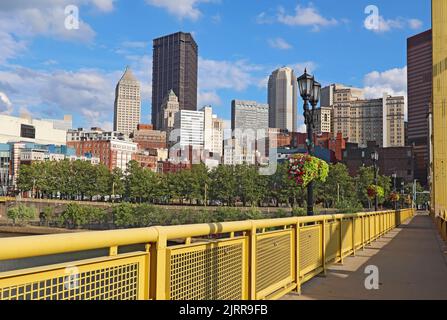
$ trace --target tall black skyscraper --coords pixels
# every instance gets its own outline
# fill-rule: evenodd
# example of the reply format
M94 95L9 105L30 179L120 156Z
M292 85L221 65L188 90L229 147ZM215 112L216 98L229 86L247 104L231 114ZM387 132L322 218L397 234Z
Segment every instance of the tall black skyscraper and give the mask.
M163 110L160 109L166 94L167 96L172 88L179 100L180 110L197 110L198 48L197 44L190 33L179 32L174 34L169 35L159 38L153 40L153 73L152 84L153 88L152 93L152 123L156 129L163 129Z

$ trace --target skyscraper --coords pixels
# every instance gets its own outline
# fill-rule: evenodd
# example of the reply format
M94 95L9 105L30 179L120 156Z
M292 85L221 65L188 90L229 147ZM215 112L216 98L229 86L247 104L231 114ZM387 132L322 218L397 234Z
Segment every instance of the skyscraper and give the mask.
M180 110L186 110L197 111L197 85L198 63L198 47L191 34L180 32L174 34L169 35L159 38L153 40L153 58L152 99L152 122L156 130L162 128L164 111L161 108L164 99L172 88L179 100Z
M234 131L239 129L243 131L248 130L252 130L256 133L257 130L264 130L266 136L267 135L269 126L269 106L266 104L260 104L254 101L234 100L232 102L232 116L231 120L232 124L232 130Z
M134 130L136 130L141 118L141 99L140 84L133 74L129 67L127 67L122 77L116 86L116 90L114 108L114 131L118 131L129 136Z
M427 184L429 157L429 132L427 116L428 116L432 92L432 31L429 30L407 39L407 62L408 70L407 74L408 80L408 145L414 146L415 164L415 179L418 179L423 186Z
M269 78L268 87L268 102L270 110L269 111L269 127L287 130L290 132L296 132L297 128L297 79L292 68L284 67L274 71Z

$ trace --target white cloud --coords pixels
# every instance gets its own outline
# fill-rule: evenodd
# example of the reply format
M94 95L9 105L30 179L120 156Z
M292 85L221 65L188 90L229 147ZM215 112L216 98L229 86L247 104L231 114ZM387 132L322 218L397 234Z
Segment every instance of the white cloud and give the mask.
M378 21L379 23L377 28L368 29L377 33L384 33L389 32L396 29L400 30L407 29L416 30L420 29L423 25L422 21L418 19L410 19L399 17L392 19L386 19L380 15Z
M199 107L207 105L215 106L219 106L222 105L222 101L218 94L214 91L201 91L199 87L198 96L198 105Z
M13 69L0 71L0 88L8 97L16 113L21 109L32 110L34 115L43 117L56 114L80 114L88 124L89 117L94 117L96 122L109 121L113 114L114 90L117 82L122 75L122 71L106 72L100 70L82 69L74 72L62 70L48 71L18 67Z
M292 48L292 45L282 38L278 37L279 38L270 39L268 40L268 44L273 48L279 49L282 50L287 50Z
M318 31L322 27L333 26L338 24L337 20L333 18L327 18L321 15L316 8L311 5L307 7L297 5L295 9L295 15L290 15L286 14L286 10L280 6L277 17L279 22L291 26L312 26L314 31Z
M31 38L37 36L43 36L65 41L70 41L86 43L92 42L96 34L92 27L82 19L86 8L94 8L100 12L107 13L113 11L115 0L42 0L38 1L18 0L13 1L0 1L0 43L2 44L0 48L0 64L17 57L27 49L27 45ZM66 17L65 10L66 5L75 5L79 7L79 12L80 18L78 30L68 30L65 26Z
M224 89L232 89L238 91L243 91L250 85L254 84L256 81L252 75L253 71L259 70L260 67L251 64L244 60L239 60L234 62L222 60L212 60L199 57L199 86L202 90L206 91Z
M206 2L210 2L212 0L146 0L146 3L153 6L165 9L171 14L175 16L180 19L189 19L195 21L201 17L202 13L198 8L198 4Z
M367 74L364 78L364 88L365 98L382 98L384 94L395 96L405 96L405 118L407 119L408 114L407 109L408 109L407 105L408 101L407 96L407 68L406 66L402 68L396 68L392 69L382 72L374 71Z
M12 104L8 97L5 93L0 91L0 114L9 114L12 112L13 108Z
M396 68L388 70L383 72L375 71L368 73L364 78L364 82L365 98L381 98L385 92L386 93L392 95L403 96L407 97L407 68L406 66L402 68Z

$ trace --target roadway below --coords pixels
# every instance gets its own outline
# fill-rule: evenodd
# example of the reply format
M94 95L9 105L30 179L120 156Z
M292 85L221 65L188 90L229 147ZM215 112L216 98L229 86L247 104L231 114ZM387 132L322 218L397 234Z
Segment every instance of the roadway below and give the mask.
M316 277L303 284L301 295L291 293L283 298L283 300L377 300L381 299L390 300L404 299L406 300L447 299L447 246L442 240L432 220L426 213L419 212L412 220L408 221L379 239L363 250L357 251L356 256L345 258L343 265L339 264L330 265L325 276ZM369 276L365 272L365 268L370 265L379 267L379 289L367 290L365 286L365 279Z

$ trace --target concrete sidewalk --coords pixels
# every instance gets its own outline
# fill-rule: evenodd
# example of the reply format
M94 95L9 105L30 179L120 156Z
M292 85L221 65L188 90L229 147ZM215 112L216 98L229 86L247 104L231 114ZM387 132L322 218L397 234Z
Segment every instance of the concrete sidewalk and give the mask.
M329 266L326 277L317 277L302 285L302 295L290 294L284 297L285 300L334 299L338 300L367 299L447 299L447 249L440 237L430 217L420 212L413 219L387 234L362 251L358 251L355 257L345 258L343 265L338 264ZM364 284L366 277L365 268L371 264L379 268L380 290L366 290Z

